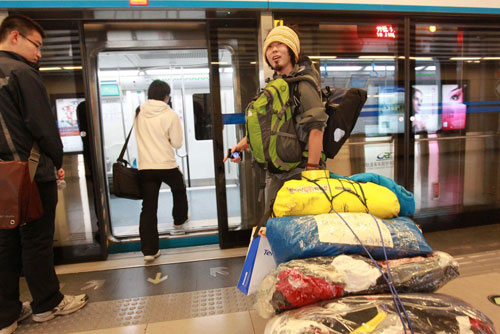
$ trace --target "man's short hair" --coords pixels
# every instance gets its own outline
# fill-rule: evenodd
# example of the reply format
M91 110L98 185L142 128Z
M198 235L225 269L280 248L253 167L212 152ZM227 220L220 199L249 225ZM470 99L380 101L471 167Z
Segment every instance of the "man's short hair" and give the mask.
M32 31L36 31L43 37L45 37L45 33L43 28L36 22L30 18L23 15L15 14L17 15L10 15L6 17L0 26L0 42L4 42L7 38L10 33L15 30L19 31L21 34L26 35L30 34Z
M148 99L153 100L155 100L164 101L167 96L170 95L170 90L171 92L170 86L165 82L161 80L154 80L151 84L148 89Z

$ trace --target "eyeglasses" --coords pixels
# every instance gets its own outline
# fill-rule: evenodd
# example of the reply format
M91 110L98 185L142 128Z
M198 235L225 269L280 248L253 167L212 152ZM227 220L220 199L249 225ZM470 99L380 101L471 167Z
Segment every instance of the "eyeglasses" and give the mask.
M35 46L40 52L41 50L43 45L41 43L40 45L35 42L29 38L27 37L23 34L19 32L19 36L20 35L25 39Z

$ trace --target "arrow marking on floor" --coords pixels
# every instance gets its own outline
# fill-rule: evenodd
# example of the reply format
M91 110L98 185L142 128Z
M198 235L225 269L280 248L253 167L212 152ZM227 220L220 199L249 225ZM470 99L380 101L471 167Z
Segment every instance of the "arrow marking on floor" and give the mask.
M214 277L218 274L226 276L229 275L228 268L226 267L213 267L215 268L210 268L210 275Z
M168 275L166 275L163 277L161 277L162 275L161 271L160 273L159 271L156 275L155 279L149 278L146 280L149 282L156 285L165 280L168 278Z
M89 289L93 289L96 290L104 285L105 281L106 280L92 280L85 283L87 284L80 289L82 291Z

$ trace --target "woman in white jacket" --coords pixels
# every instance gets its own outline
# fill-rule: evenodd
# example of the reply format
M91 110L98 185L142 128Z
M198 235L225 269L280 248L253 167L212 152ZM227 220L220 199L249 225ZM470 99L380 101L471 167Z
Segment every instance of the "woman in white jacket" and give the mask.
M170 186L173 198L173 206L172 213L175 227L180 227L188 221L188 206L184 178L178 167L175 157L174 150L180 148L183 140L182 129L179 117L168 105L170 98L170 86L163 81L154 80L148 90L148 100L140 106L140 110L134 122L138 149L138 164L143 200L139 227L141 242L141 247L145 261L152 261L160 255L158 230L157 225L157 214L159 191L163 181Z

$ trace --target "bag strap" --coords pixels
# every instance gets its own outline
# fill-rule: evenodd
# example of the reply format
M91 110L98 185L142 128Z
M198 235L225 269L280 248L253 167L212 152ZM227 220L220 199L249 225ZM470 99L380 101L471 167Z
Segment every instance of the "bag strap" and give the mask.
M28 166L30 178L30 181L33 182L36 172L39 163L40 151L38 144L35 140L34 142L28 160ZM5 137L10 150L13 156L14 160L21 161L20 157L15 147L11 136L3 116L0 111L0 121L3 131Z
M132 126L129 132L125 142L123 146L119 156L117 160L117 161L121 162L123 161L123 157L128 145L129 140L134 126L134 124L132 124Z

